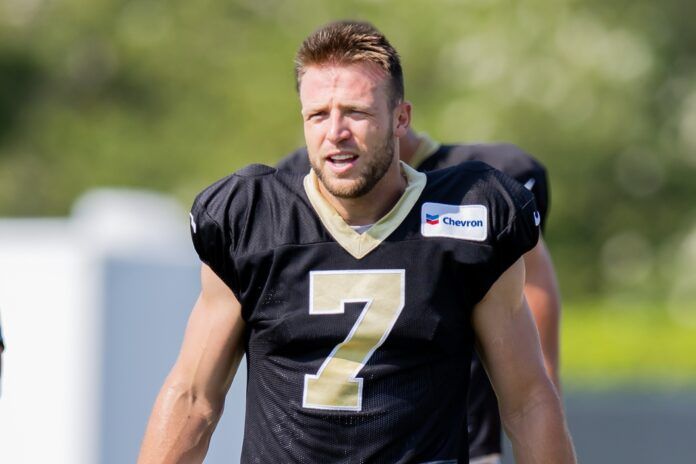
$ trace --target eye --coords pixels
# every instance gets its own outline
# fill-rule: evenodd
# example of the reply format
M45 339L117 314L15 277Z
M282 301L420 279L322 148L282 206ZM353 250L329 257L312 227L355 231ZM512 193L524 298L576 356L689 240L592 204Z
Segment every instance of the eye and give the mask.
M368 116L370 114L365 111L359 110L357 109L353 109L349 111L349 113L350 115L355 118L363 118Z
M306 119L309 121L310 120L314 120L314 121L322 119L326 116L327 113L323 111L318 111L309 114Z

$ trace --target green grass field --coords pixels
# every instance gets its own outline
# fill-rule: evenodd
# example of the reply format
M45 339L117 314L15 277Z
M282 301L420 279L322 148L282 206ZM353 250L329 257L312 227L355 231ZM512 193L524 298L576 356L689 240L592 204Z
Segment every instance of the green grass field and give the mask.
M664 305L648 306L613 305L608 303L586 304L565 304L563 312L561 350L562 377L564 385L571 388L608 388L618 386L640 388L652 388L656 387L680 389L696 387L696 327L680 325L672 318Z

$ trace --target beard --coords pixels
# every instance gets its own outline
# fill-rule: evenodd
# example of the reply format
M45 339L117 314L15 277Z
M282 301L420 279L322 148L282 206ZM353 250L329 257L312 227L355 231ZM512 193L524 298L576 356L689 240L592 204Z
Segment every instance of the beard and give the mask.
M394 143L393 130L390 129L382 144L363 156L369 160L362 168L359 175L356 179L346 180L339 180L325 176L319 167L312 163L312 168L319 179L329 193L335 197L345 199L351 199L360 197L370 192L387 172L393 161L395 152Z

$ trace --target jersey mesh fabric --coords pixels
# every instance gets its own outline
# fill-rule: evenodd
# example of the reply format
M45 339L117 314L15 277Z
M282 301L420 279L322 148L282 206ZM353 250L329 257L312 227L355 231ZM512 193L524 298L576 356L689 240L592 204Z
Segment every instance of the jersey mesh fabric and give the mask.
M545 228L549 207L549 189L546 169L540 162L513 144L497 144L456 144L440 145L438 149L422 160L416 168L421 171L426 172L455 166L468 161L478 161L483 162L499 170L522 185L527 185L534 196L541 221L541 230ZM502 452L501 436L501 425L496 397L486 373L475 351L471 365L471 387L468 394L468 453L471 458ZM306 147L301 147L280 160L277 165L278 169L301 174L307 173L311 167L308 158ZM466 454L466 444L461 453Z
M191 211L193 219L192 237L198 254L230 287L242 305L242 315L247 323L246 348L248 368L247 403L242 463L311 462L365 463L370 462L411 463L457 459L462 435L466 438L466 422L460 412L465 412L473 338L469 313L504 269L535 244L538 232L532 221L533 196L486 165L475 162L430 174L425 189L403 221L378 247L359 260L342 248L323 226L302 188L302 176L282 173L261 165L247 168L214 184L198 196ZM305 376L315 375L337 345L344 341L365 307L365 302L348 303L341 314L313 315L309 313L310 272L368 272L373 270L403 273L403 307L384 342L368 358L357 374L363 383L361 409L353 411L320 409L303 404ZM485 243L447 238L426 238L421 235L421 207L426 202L457 204L486 203L490 233Z

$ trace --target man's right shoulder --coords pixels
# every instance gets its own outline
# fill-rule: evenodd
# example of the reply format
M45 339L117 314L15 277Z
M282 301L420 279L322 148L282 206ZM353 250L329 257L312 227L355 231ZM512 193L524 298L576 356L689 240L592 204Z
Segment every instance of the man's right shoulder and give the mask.
M304 175L298 175L261 164L251 164L217 181L205 188L196 196L191 209L192 219L204 214L221 226L225 226L237 216L244 214L251 209L256 209L257 216L261 213L260 208L269 203L278 203L302 195L302 182Z
M203 189L196 197L194 201L194 207L200 207L216 209L217 206L228 201L233 197L244 192L249 184L264 182L263 178L270 176L276 173L276 169L271 167L260 164L252 164L222 178Z
M190 211L190 228L194 247L201 260L209 266L235 291L237 287L234 280L235 273L232 267L235 256L270 248L284 240L278 237L278 230L286 230L285 226L290 220L288 210L303 209L299 206L307 202L303 197L302 177L287 173L265 165L255 164L246 167L213 183L196 196Z

